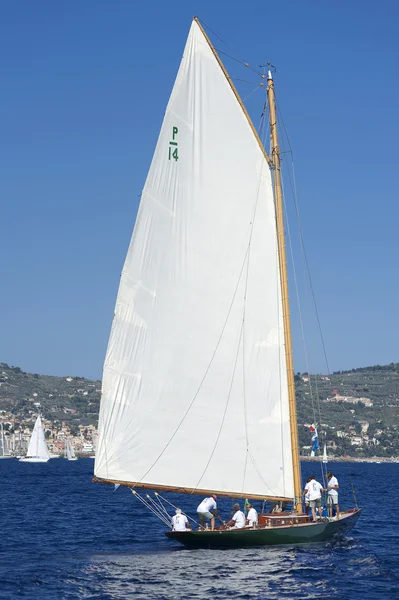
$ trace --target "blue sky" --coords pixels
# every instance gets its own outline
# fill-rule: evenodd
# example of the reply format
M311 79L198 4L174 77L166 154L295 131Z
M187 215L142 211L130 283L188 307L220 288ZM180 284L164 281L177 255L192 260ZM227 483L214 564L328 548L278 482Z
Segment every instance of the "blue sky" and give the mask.
M100 378L120 274L135 219L138 203L193 14L198 16L229 44L230 50L255 66L270 61L277 66L276 91L293 148L303 231L331 370L399 361L397 338L399 329L397 261L399 257L397 155L399 90L397 69L399 5L396 0L368 1L283 0L277 3L220 1L150 2L90 0L23 0L0 3L1 94L0 149L1 170L0 265L0 360L39 373ZM315 329L308 334L311 371L326 371ZM297 314L293 308L293 329L296 370L305 370ZM249 107L256 125L264 98L254 93ZM226 50L217 39L215 47ZM252 91L251 85L240 92Z

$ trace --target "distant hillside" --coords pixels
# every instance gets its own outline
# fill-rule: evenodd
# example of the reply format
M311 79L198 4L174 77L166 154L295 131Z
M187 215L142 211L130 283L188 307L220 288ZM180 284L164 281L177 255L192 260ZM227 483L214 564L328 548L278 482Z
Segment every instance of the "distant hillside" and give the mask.
M326 432L327 441L338 443L339 455L346 451L348 455L383 456L399 455L399 362L384 366L379 365L345 371L336 372L327 376L302 374L298 373L295 377L297 400L298 424L313 422L314 407L317 421L327 426L320 429ZM309 434L307 428L299 426L300 441L301 445L310 445ZM344 436L337 439L336 431L342 432ZM360 436L361 440L355 440Z
M86 425L93 424L97 426L100 400L101 382L74 376L59 377L26 373L19 367L10 366L5 363L0 363L0 410L4 410L18 418L21 422L30 415L32 411L37 412L35 404L40 403L41 413L48 419L52 421L63 421L71 425Z
M399 362L384 366L374 366L334 373L330 375L309 375L305 373L295 374L299 436L303 454L309 454L310 434L307 425L315 420L319 423L320 440L328 442L329 454L341 455L346 452L349 456L399 456ZM74 376L59 377L25 373L21 368L0 363L0 409L11 415L19 422L30 419L32 412L37 412L39 402L43 416L53 422L64 422L73 427L92 424L97 427L100 398L101 382Z

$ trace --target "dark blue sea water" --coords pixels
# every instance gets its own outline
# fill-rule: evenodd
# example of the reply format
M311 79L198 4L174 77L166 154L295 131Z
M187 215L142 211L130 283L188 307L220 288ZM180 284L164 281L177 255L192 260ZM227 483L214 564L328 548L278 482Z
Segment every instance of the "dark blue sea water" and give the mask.
M332 543L301 546L285 546L235 550L184 550L163 536L163 524L145 510L127 489L122 487L114 492L112 487L91 483L94 460L84 459L74 462L57 459L44 464L29 464L11 460L0 460L1 503L0 572L0 599L22 598L47 600L78 599L117 600L128 599L270 599L295 598L352 599L399 598L399 528L397 520L399 464L331 464L340 484L340 504L345 508L352 508L354 503L350 486L350 473L364 513L350 536ZM168 498L194 514L199 498L169 494ZM303 463L303 477L307 476L320 467L310 463ZM223 516L227 517L231 509L231 501L218 502Z

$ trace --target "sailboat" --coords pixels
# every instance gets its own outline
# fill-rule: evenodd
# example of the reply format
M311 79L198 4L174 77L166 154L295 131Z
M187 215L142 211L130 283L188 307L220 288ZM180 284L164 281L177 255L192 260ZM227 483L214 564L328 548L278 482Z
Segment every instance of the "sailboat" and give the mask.
M188 547L236 547L324 540L353 527L361 511L356 508L341 513L339 521L312 522L303 512L286 263L279 148L273 75L266 75L271 134L271 151L268 155L232 81L198 19L194 17L144 188L134 229L121 277L112 327L104 365L94 481L131 487L136 497L141 489L244 498L277 504L281 512L261 512L257 528L180 531L166 531L168 537Z
M67 437L65 440L65 452L64 456L67 460L72 461L76 461L77 459L74 449L71 442Z
M22 458L19 458L20 462L24 462L41 463L46 462L50 459L50 455L48 449L46 441L40 415L38 415L31 436L26 456Z
M328 462L327 449L326 444L324 444L323 453L322 462L325 464L329 463Z
M0 459L13 458L13 457L10 452L9 446L8 446L6 437L4 433L3 423L1 423L0 426Z

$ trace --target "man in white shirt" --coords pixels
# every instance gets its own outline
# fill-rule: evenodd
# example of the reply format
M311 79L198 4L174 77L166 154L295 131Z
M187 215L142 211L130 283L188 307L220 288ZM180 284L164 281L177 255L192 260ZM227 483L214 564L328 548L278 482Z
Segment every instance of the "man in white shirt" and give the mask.
M327 474L327 480L328 482L327 487L328 493L327 502L329 517L332 517L332 511L333 505L335 505L336 513L336 520L340 519L339 518L338 492L339 487L337 478L329 471Z
M309 499L309 490L308 490L305 485L305 489L303 493L305 502L305 514L308 514L309 504L310 500ZM310 476L305 483L308 484L311 480Z
M176 508L175 513L176 513L172 518L171 520L172 524L172 530L175 531L185 531L192 528L191 527L188 518L183 514L180 508Z
M323 491L323 487L320 483L316 481L315 475L310 475L310 481L306 484L304 492L308 494L310 507L311 507L313 520L316 520L316 512L315 508L318 508L319 515L321 518L322 514L321 497Z
M240 507L238 503L233 505L233 509L235 512L232 518L226 525L231 528L242 528L244 527L246 523L246 519L244 514L240 509Z
M247 508L249 509L247 515L247 521L248 525L252 527L256 527L258 523L258 514L255 508L249 503L246 504Z
M215 521L215 516L218 516L216 500L217 500L216 494L212 494L212 496L203 500L197 508L197 513L199 518L200 528L204 528L204 524L205 520L210 520L211 526L211 530L214 531Z

